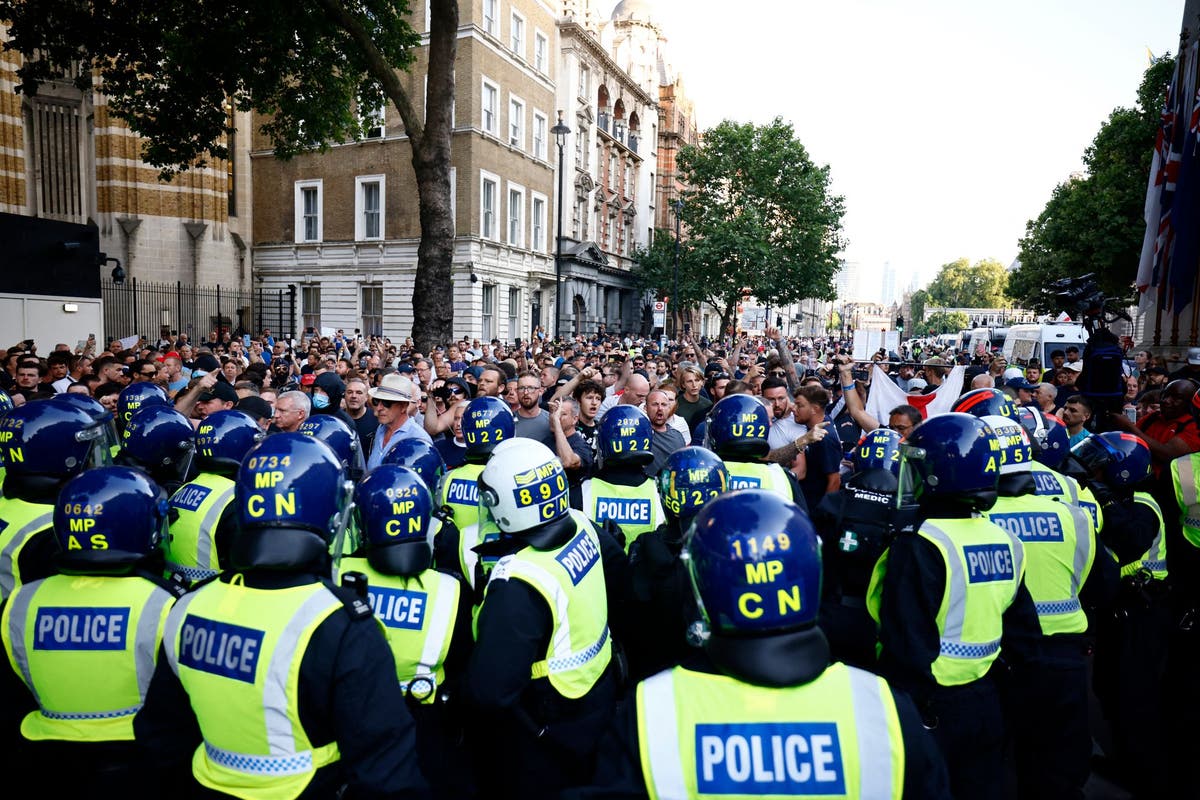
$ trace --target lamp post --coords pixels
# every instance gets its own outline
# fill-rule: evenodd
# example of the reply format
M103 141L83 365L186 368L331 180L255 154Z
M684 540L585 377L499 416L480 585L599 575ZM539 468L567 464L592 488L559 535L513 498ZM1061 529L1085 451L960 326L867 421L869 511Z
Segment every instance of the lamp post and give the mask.
M672 336L679 340L679 290L678 285L681 213L683 205L682 199L677 198L670 203L675 215L675 232L673 274L673 285L671 301L673 326Z
M559 109L557 124L551 128L550 133L555 137L558 149L558 218L555 262L556 280L555 320L554 333L556 339L560 339L561 318L562 242L563 235L562 231L564 210L563 205L564 170L564 148L567 135L571 133L571 129L563 123L563 112Z

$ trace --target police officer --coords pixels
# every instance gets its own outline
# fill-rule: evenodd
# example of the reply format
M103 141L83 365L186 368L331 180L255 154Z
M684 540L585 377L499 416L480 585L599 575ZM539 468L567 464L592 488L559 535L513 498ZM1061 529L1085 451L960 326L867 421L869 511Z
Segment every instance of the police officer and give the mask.
M147 405L133 412L126 422L122 435L121 450L115 459L118 464L133 467L145 472L161 487L172 495L194 476L195 429L184 415L169 405Z
M595 748L612 714L618 691L609 624L620 614L620 600L628 595L628 568L624 551L612 537L596 529L581 512L569 509L567 476L557 457L538 441L519 438L500 443L479 478L480 501L503 537L477 546L477 551L501 556L490 574L476 626L477 636L464 683L468 701L473 705L480 773L495 778L490 787L497 797L554 798L565 787L584 783L592 773Z
M703 646L680 665L638 683L635 701L624 706L602 748L593 788L567 792L566 798L825 797L868 798L889 797L950 798L944 764L910 699L890 687L881 677L830 660L829 646L816 622L821 592L821 563L818 540L806 514L774 493L752 489L719 496L701 510L685 542L683 556L693 589Z
M445 462L440 452L426 441L415 437L398 441L384 457L382 463L388 465L408 467L418 474L429 491L431 500L435 497L440 487L442 479L446 472Z
M891 541L905 516L896 507L897 481L900 457L900 435L894 431L880 428L864 434L850 454L854 472L839 491L825 496L814 513L814 521L821 535L824 570L822 605L820 624L830 644L834 659L866 669L875 669L876 627L866 609L866 595L874 565Z
M437 495L440 507L448 510L453 526L447 526L435 539L435 564L441 569L447 569L461 576L471 588L475 604L481 602L487 574L497 558L491 556L481 559L474 549L480 543L498 538L500 532L489 521L480 519L477 481L497 444L514 438L514 416L506 403L497 397L475 397L468 405L461 424L464 437L466 464L446 472Z
M172 511L169 534L164 544L168 568L193 583L210 578L227 566L235 524L235 477L245 455L265 436L253 418L241 411L223 410L209 415L201 421L195 432L195 459L199 474L173 494L170 501Z
M1149 797L1168 796L1167 770L1146 768L1163 760L1165 716L1159 693L1151 687L1161 687L1166 677L1167 646L1172 628L1167 595L1167 553L1163 515L1158 503L1145 490L1151 476L1151 453L1144 440L1130 433L1110 432L1088 436L1074 446L1064 468L1093 492L1105 515L1099 539L1117 565L1121 575L1115 613L1098 623L1094 676L1095 691L1112 731L1111 763L1116 780Z
M166 495L143 474L130 468L107 466L86 471L67 482L54 505L54 538L59 548L55 561L61 573L22 585L7 599L0 621L0 631L11 668L0 680L0 708L4 709L4 743L10 756L14 751L9 741L22 711L28 710L20 724L22 774L36 777L39 792L52 796L156 797L161 790L134 746L133 721L147 690L167 613L175 599L183 594L183 583L163 580L159 540L166 526Z
M63 484L92 464L107 460L109 453L103 448L94 446L104 438L102 426L81 410L48 401L34 401L13 409L0 420L0 449L6 469L3 497L0 501L0 601L22 583L46 577L54 572L52 558L56 550L52 527L53 505Z
M270 435L247 455L237 475L235 495L238 527L231 550L230 569L181 598L169 615L154 678L133 727L149 759L174 773L177 781L189 783L185 770L206 790L248 798L361 796L427 797L416 763L414 724L397 681L393 655L364 595L336 587L330 579L329 545L350 513L352 488L337 457L322 441L299 434Z
M0 388L0 419L15 407L9 394ZM0 498L3 498L3 484L6 473L2 457L0 457Z
M687 638L688 624L696 617L689 608L692 600L687 575L679 558L685 535L694 517L707 502L728 490L729 477L721 458L702 447L690 446L669 454L656 482L667 518L656 530L638 537L629 549L633 589L630 634L628 649L631 676L636 680L681 663L691 646Z
M355 510L363 541L361 552L334 565L338 575L356 572L366 576L369 600L377 618L386 628L400 686L407 694L417 729L417 745L421 770L430 781L437 796L463 799L474 795L469 759L458 745L458 724L449 715L449 703L459 700L456 682L461 678L472 641L472 603L459 578L432 569L432 499L422 477L408 467L383 464L372 471L355 489Z
M581 488L582 512L599 527L611 525L610 531L623 543L627 551L638 537L659 527L665 517L654 478L646 476L644 469L655 459L651 451L653 428L649 418L635 406L619 405L609 410L600 422L597 433L598 468L594 476L584 481Z
M316 437L328 445L338 456L346 469L348 478L356 483L365 473L365 459L356 428L339 417L330 413L311 416L299 425L297 432L306 435Z
M722 458L729 473L731 489L758 488L773 492L808 511L800 485L793 474L779 465L764 460L770 449L768 438L771 422L770 413L764 405L751 395L726 395L708 413L705 446Z
M897 536L876 564L868 591L867 608L879 626L881 672L912 695L943 751L955 797L986 799L1002 797L1002 749L1004 733L999 693L990 673L1002 649L1006 659L1023 668L1034 654L1041 635L1035 608L1024 583L1024 548L1020 541L979 515L995 504L1001 459L994 433L982 420L967 414L953 412L929 418L914 429L901 449L900 496L917 502L914 534Z
M102 424L104 436L101 441L97 442L94 448L97 452L103 448L114 458L120 451L120 439L117 433L114 414L92 397L78 393L61 393L48 398L49 401L73 407L85 412L95 421ZM0 405L0 414L5 413Z
M144 408L155 406L171 407L171 403L164 389L157 384L144 381L128 384L118 395L116 419L118 434L122 434L135 413Z
M1012 417L983 417L996 436L1002 458L996 503L985 516L1022 542L1026 557L1025 584L1035 605L1044 639L1039 647L1038 668L1032 672L1032 680L1015 675L1010 712L1014 723L1019 796L1023 798L1081 798L1089 773L1092 744L1088 722L1087 660L1091 647L1088 618L1082 598L1085 585L1092 593L1103 592L1101 570L1092 571L1097 547L1089 515L1079 507L1037 494L1033 474L1028 468L1034 457L1026 431Z

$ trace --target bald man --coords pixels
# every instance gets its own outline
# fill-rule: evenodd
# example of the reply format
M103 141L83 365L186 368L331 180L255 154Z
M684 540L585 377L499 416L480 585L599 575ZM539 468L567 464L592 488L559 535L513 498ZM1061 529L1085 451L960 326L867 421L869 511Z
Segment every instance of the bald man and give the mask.
M597 420L601 420L608 410L617 405L632 405L639 408L643 408L646 399L650 391L650 384L646 377L638 373L634 373L628 378L623 392L619 395L610 395L603 401L597 415Z

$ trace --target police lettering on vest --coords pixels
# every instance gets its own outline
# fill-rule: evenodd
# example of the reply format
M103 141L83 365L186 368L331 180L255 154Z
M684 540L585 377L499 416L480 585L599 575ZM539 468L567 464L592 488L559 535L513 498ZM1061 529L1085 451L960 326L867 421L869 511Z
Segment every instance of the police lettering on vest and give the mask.
M577 586L597 562L600 556L599 549L594 541L587 535L586 531L580 531L569 544L564 547L559 554L555 556L556 561L566 570L573 584Z
M841 748L837 725L831 722L804 723L697 724L695 728L697 787L700 793L743 796L762 795L840 795L846 792Z
M1052 473L1036 471L1032 473L1034 481L1035 489L1035 493L1039 495L1059 495L1064 493L1064 489L1061 483Z
M427 593L423 592L370 586L368 590L369 599L376 616L388 627L412 630L420 630L423 626L424 616L427 605Z
M446 502L455 503L466 505L476 505L478 502L478 485L476 481L456 478L451 480L447 488Z
M596 507L597 521L602 522L609 520L619 524L640 523L651 523L651 503L649 499L627 498L598 498Z
M1055 514L1031 512L1027 513L993 513L988 515L989 519L1023 541L1028 542L1064 542L1064 534L1059 517Z
M180 634L179 663L197 670L254 684L257 664L264 635L263 631L207 619L189 614L183 623Z
M130 611L128 608L104 607L43 607L38 609L35 625L34 650L125 650Z
M171 497L170 503L173 507L196 512L200 506L211 493L210 488L188 484L183 487Z
M995 582L1014 579L1015 575L1011 548L1006 544L986 544L984 545L970 545L963 548L969 570L968 579L969 583Z
M730 490L749 488L759 488L761 485L761 480L756 477L731 475L729 481Z

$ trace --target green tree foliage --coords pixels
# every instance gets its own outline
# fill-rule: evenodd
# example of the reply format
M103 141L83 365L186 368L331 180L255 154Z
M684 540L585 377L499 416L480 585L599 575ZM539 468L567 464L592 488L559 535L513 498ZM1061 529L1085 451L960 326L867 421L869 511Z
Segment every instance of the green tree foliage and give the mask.
M970 308L996 308L1008 305L1006 290L1008 282L1008 272L1000 262L992 259L985 259L972 264L964 257L953 262L943 265L935 279L927 288L929 304L951 307Z
M1112 112L1084 154L1085 174L1071 177L1056 187L1041 215L1027 223L1019 254L1021 265L1010 277L1009 293L1021 306L1047 312L1059 311L1058 303L1044 291L1054 280L1095 272L1100 286L1109 296L1127 297L1135 279L1145 227L1143 215L1147 181L1162 102L1176 62L1172 57L1156 59L1144 75L1135 109L1119 107Z
M910 330L915 334L917 331L917 326L923 323L925 309L929 302L929 294L925 289L914 291L910 298L909 303L910 310L909 315Z
M765 305L779 306L811 297L829 300L834 298L833 278L839 266L837 254L843 247L841 220L845 209L842 197L830 194L828 166L816 167L790 125L778 118L763 126L725 121L705 133L699 146L681 148L677 161L683 183L691 188L683 192L681 218L687 239L679 253L679 299L689 307L706 300L721 314L723 330L731 325L744 288ZM670 295L673 270L673 234L662 230L648 252L642 253L637 276L642 285Z
M966 314L962 312L951 312L940 311L930 314L929 318L922 323L919 330L914 330L914 335L933 335L945 333L956 333L969 327L970 321Z
M111 110L146 140L142 157L167 177L213 158L225 158L230 121L227 105L265 115L264 129L281 159L366 134L358 109L379 107L385 97L398 109L410 142L417 181L422 233L414 293L414 338L421 350L452 337L451 266L454 233L450 194L450 119L454 93L454 65L459 14L456 0L430 0L429 68L425 115L418 114L397 72L410 67L421 38L410 26L406 0L316 0L310 3L281 0L218 0L212 3L171 0L0 0L0 18L10 22L8 48L24 54L18 91L33 95L45 81L69 78L68 65L83 64L75 83L84 91L92 89L92 68L96 69Z

